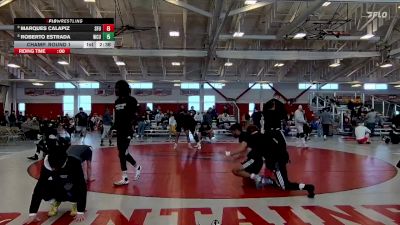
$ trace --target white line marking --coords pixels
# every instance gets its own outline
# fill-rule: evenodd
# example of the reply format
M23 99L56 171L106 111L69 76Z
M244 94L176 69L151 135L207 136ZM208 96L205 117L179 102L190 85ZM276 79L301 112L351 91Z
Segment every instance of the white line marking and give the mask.
M0 221L0 225L2 223L11 221L11 219L7 219Z

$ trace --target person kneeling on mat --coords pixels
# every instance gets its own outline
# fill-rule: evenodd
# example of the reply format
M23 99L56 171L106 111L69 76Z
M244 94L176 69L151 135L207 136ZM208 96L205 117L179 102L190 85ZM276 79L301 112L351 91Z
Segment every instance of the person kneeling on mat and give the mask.
M54 149L45 157L43 167L42 165L40 176L33 192L29 212L29 217L24 224L34 223L40 220L37 214L39 208L42 200L48 201L52 200L51 208L48 213L50 217L56 215L61 202L68 201L72 202L72 207L70 215L74 217L74 222L81 222L85 219L84 215L86 206L87 189L80 161L76 158L67 156L66 152L58 149Z
M370 138L371 130L364 126L364 123L360 122L356 128L355 127L355 132L356 140L358 143L359 144L366 144L364 143L370 144Z
M389 144L391 142L393 144L399 144L400 142L400 130L395 127L397 126L393 124L391 127L391 129L389 133L389 136L386 136L383 138L386 144Z
M240 124L235 124L230 127L230 130L235 138L239 138L240 146L236 151L226 151L225 153L227 157L239 156L240 154L245 153L249 148L250 150L247 155L247 159L241 165L236 167L232 169L232 173L236 176L245 178L249 178L255 181L257 189L263 186L262 185L267 183L272 184L271 180L262 176L258 175L263 165L262 150L262 134L258 132L258 128L254 125L249 125L246 131L247 132L243 132Z
M86 180L88 183L94 181L94 180L91 175L91 171L92 151L92 147L87 145L71 145L67 150L67 154L68 156L73 157L79 160L82 164L86 162Z

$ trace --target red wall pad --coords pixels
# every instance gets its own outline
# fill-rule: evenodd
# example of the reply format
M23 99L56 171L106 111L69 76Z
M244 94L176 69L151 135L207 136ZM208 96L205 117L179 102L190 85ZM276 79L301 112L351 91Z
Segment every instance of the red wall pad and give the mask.
M25 114L28 115L32 115L36 117L46 118L50 119L54 119L59 115L63 115L63 108L62 103L26 103L26 110ZM69 115L72 116L74 115Z

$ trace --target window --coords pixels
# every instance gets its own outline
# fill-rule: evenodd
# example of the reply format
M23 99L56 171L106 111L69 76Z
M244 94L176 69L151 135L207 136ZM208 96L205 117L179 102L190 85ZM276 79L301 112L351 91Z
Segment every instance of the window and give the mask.
M255 105L255 103L249 103L249 115L252 115L254 111Z
M338 90L339 88L339 84L337 83L328 83L324 85L319 89L324 90Z
M75 87L72 83L66 82L56 82L55 84L55 88L58 89L74 89Z
M181 89L200 89L200 84L198 83L181 83Z
M225 85L224 83L210 83L214 88L218 89L222 89ZM212 88L209 84L205 83L204 85L204 89L212 89Z
M92 109L91 104L91 96L89 95L82 95L78 96L78 107L81 108L81 106L86 113L90 113Z
M204 98L204 111L206 111L210 108L212 108L215 104L215 96L213 95L205 95Z
M193 106L194 108L194 110L199 111L200 111L200 96L188 96L188 109L189 109Z
M98 89L99 87L99 83L97 82L85 82L83 83L79 83L79 88L86 89Z
M367 83L365 84L364 85L364 89L367 90L387 90L388 86L387 88L387 84L371 83Z
M146 105L146 109L149 108L151 110L153 110L153 103L147 103Z
M25 103L18 103L18 112L21 113L23 114L21 115L25 115Z
M261 89L268 90L272 88L266 83L261 83L263 84L258 83L256 84L252 87L252 89L257 90ZM255 83L249 83L249 89L253 84ZM271 86L274 86L272 85L274 84L270 83Z
M129 83L130 87L133 89L152 89L153 87L153 83L151 82L144 82L140 83Z
M316 89L317 87L317 85L316 84L306 83L299 83L298 85L298 89L303 90L304 90L310 87L311 86L310 90L311 89Z
M69 114L69 116L73 116L74 114L74 96L65 95L64 97L63 95L63 109L64 115Z

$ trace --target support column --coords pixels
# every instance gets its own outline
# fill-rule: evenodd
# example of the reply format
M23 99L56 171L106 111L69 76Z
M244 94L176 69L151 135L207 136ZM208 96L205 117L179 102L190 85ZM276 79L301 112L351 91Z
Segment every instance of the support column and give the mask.
M12 87L12 101L13 105L12 110L15 110L13 111L17 112L17 87L16 82L13 82Z
M201 84L200 91L199 89L200 101L200 112L204 112L204 96L205 95L204 91L205 93L204 88L204 84Z
M371 96L371 107L374 108L375 108L375 97L373 96Z
M363 105L364 103L365 105L365 93L362 93L361 100Z
M76 89L73 89L74 103L74 112L72 116L74 116L78 111L79 113L79 99L78 97L79 93L78 88L74 88Z
M385 101L382 101L382 115L385 116Z

